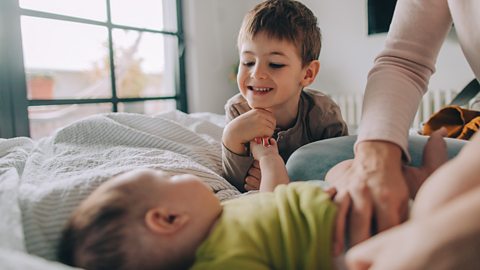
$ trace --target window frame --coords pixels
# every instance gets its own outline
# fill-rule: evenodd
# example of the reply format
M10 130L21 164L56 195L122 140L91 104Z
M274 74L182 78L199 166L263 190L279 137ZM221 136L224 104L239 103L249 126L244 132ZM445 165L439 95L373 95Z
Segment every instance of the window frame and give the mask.
M124 103L139 102L155 100L175 100L177 109L188 114L185 71L185 50L181 0L174 0L176 4L177 31L167 31L113 24L111 18L110 0L105 0L107 16L106 22L28 9L21 8L18 0L1 0L0 5L0 138L7 138L30 135L28 112L28 106L85 104L108 103L112 104L112 112L118 112L118 103ZM108 32L108 46L110 65L111 90L112 98L78 99L28 99L27 94L26 76L24 64L20 20L21 16L51 19L106 27ZM175 94L171 96L157 96L126 98L118 98L115 76L115 65L112 33L114 29L130 30L178 37L178 60L175 64Z

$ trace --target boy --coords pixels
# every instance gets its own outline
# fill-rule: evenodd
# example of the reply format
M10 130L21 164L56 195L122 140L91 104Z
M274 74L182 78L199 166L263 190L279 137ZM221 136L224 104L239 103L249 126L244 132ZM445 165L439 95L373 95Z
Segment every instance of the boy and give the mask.
M223 166L225 178L241 191L258 189L261 174L258 164L250 155L248 147L250 141L257 137L272 137L276 139L280 154L284 161L297 149L305 144L327 138L348 135L347 127L343 120L338 106L327 96L317 91L303 89L313 82L318 73L320 66L318 59L321 46L321 36L315 15L300 2L289 0L268 0L257 5L245 16L238 37L238 46L240 59L237 82L240 93L230 99L225 106L228 123L225 128L222 138L223 146Z
M252 141L251 151L260 164L263 173L259 193L236 198L221 204L211 191L198 177L191 175L171 176L159 171L145 169L122 174L103 184L84 201L73 214L64 232L59 249L59 257L62 262L91 270L102 269L193 269L332 269L333 231L339 227L338 220L343 220L347 209L340 204L338 211L331 199L334 193L332 189L324 191L317 185L306 182L299 182L286 185L289 181L283 161L280 156L274 139L269 139L269 147ZM438 160L438 146L426 151L426 163L434 157ZM437 136L430 144L438 145L442 138Z

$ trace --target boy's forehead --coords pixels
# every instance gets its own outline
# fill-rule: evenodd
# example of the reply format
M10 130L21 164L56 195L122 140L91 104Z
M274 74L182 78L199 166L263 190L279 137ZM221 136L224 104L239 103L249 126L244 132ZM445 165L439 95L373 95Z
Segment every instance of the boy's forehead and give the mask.
M284 56L288 56L292 54L296 56L300 56L299 53L300 53L299 49L294 42L287 39L283 39L276 37L270 36L263 34L258 34L249 38L245 37L239 45L239 52L242 54L247 54L249 53L254 54L258 54L260 50L263 54Z

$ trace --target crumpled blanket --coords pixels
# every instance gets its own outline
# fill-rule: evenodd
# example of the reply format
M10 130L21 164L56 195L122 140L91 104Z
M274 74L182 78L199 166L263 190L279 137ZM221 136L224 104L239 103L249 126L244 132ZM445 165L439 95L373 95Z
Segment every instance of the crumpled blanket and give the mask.
M52 269L51 263L36 257L29 259L33 255L49 260L55 260L56 247L61 231L71 212L78 204L100 184L112 176L122 172L144 167L161 169L172 173L189 173L197 175L210 185L220 200L225 200L236 196L240 193L221 176L221 136L223 127L210 121L206 121L178 111L173 111L155 117L137 114L117 113L98 115L81 120L59 130L54 135L35 142L28 138L0 139L0 259L0 267L9 265L8 269ZM8 264L8 258L25 257L20 262ZM6 256L9 252L16 256ZM38 264L39 268L29 267Z

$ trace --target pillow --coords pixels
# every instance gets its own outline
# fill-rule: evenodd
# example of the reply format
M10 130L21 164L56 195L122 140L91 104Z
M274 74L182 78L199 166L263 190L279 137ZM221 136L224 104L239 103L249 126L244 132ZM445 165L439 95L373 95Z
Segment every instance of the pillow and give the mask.
M303 146L298 149L291 155L286 164L287 170L291 180L294 181L316 179L324 179L327 172L335 165L344 160L354 158L353 147L358 136L354 135L327 139L311 143ZM424 144L428 141L428 136L412 135L409 138L409 151L412 159L411 166L420 166L422 162ZM453 158L467 142L467 141L449 138L445 138L447 145L448 157Z

